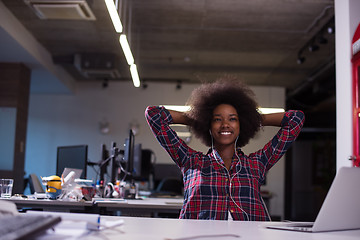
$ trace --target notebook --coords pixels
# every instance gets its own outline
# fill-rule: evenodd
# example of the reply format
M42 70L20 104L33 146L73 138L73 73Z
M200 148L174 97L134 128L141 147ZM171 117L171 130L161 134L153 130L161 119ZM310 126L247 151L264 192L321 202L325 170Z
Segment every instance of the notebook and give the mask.
M360 168L350 167L344 167L339 169L335 177L316 219L314 223L293 223L278 225L266 226L267 228L274 229L310 232L315 232L334 231L345 230L360 229Z

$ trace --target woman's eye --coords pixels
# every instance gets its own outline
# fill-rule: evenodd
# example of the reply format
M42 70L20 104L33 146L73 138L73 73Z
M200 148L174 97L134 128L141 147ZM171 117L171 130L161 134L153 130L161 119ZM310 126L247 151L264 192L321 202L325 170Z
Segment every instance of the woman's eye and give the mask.
M219 118L214 118L213 121L216 122L221 121L221 119Z

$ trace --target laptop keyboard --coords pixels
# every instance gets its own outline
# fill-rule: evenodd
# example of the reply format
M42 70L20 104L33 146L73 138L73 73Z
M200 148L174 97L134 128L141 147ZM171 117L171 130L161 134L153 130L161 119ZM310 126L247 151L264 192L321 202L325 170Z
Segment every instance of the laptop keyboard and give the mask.
M44 232L48 229L52 227L61 221L61 217L56 217L40 215L33 215L19 214L21 215L2 216L0 219L0 240L28 239L36 236Z

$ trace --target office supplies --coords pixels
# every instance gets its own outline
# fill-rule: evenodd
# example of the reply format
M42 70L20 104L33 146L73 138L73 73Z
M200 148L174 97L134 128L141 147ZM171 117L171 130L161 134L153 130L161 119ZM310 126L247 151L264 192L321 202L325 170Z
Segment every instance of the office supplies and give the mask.
M25 239L29 239L43 233L50 228L57 224L61 221L61 217L54 217L45 215L39 216L30 216L26 214L21 214L17 215L13 215L4 217L4 216L0 218L0 240Z
M285 230L312 232L334 231L341 230L360 229L360 209L359 205L360 201L360 190L359 186L360 180L360 168L351 167L353 168L343 167L337 173L314 223L291 223L279 226L275 225L267 226L267 228Z

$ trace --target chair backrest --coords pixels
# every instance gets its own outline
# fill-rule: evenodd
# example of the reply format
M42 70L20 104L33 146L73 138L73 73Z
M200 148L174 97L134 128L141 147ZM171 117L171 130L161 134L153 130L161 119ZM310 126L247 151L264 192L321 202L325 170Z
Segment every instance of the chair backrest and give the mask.
M182 181L176 178L164 178L163 181L162 179L156 189L156 192L160 192L167 193L175 195L182 195L183 193L183 185Z
M31 193L31 194L38 193L45 193L43 186L39 180L39 179L36 174L30 174L29 177L29 185Z

